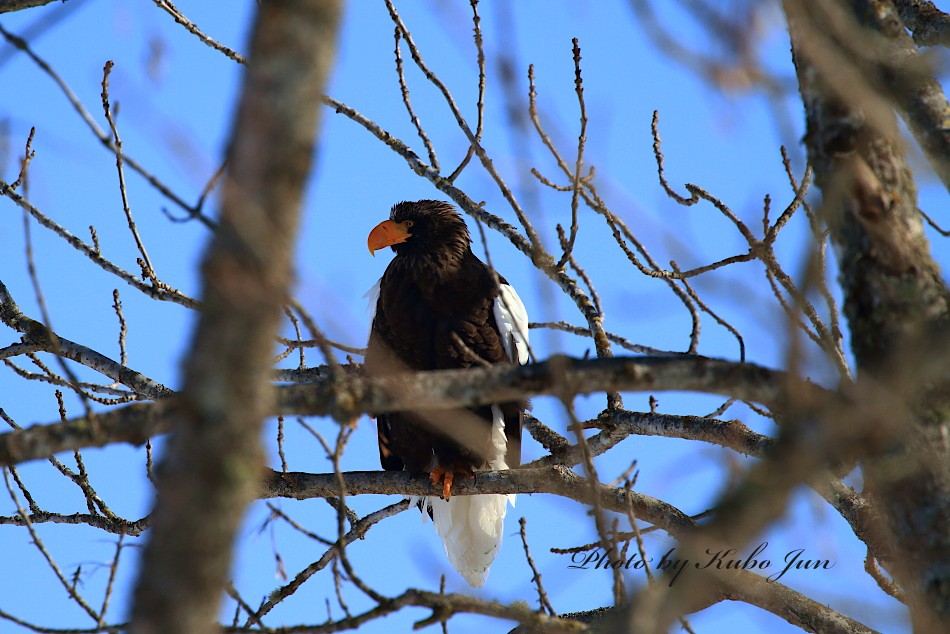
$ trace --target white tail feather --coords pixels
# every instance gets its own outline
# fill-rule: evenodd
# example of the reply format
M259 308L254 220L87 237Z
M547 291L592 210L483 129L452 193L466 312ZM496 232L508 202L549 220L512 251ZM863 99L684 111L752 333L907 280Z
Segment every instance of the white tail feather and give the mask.
M515 495L482 494L469 496L455 496L447 500L430 496L423 499L424 509L431 510L434 525L442 541L447 556L455 569L474 587L481 587L486 581L490 567L500 549L508 503L515 504ZM497 406L492 406L493 419L492 440L495 455L489 462L487 469L503 470L508 468L504 458L507 446L502 413Z
M482 587L487 579L489 569L500 548L508 499L507 495L475 495L471 496L456 496L447 501L440 498L430 497L425 500L431 510L435 527L442 540L447 555L454 568L474 587Z

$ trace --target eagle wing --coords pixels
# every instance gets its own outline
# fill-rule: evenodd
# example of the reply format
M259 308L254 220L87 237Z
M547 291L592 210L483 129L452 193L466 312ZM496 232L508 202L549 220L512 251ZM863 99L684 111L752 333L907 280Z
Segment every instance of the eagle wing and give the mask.
M512 362L522 366L527 363L530 357L527 310L514 288L502 278L499 295L495 298L493 306L493 316L501 337L502 344L508 357ZM522 403L508 404L494 406L493 445L498 446L497 434L501 431L506 442L504 463L498 466L491 465L495 469L506 469L521 466L521 433L524 415L524 407ZM501 426L497 419L501 416ZM510 496L513 504L515 496Z
M392 449L392 431L390 422L387 415L379 415L377 419L377 429L378 447L381 466L387 471L403 471L405 466L402 460ZM367 303L367 311L371 328L370 337L372 334L372 325L375 318L382 280L382 276L363 296Z

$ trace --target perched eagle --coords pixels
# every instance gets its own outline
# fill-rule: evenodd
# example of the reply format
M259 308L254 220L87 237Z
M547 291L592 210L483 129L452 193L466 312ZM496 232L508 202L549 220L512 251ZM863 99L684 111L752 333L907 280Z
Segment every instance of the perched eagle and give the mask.
M524 306L512 287L473 254L466 224L451 204L432 200L396 203L388 219L377 225L368 236L370 253L389 246L396 254L377 285L367 294L375 310L365 361L366 372L376 376L409 371L464 368L495 363L525 364L528 359L528 321ZM451 483L458 477L473 478L476 471L519 467L523 403L503 403L453 411L395 412L376 416L380 461L385 470L429 474L434 485L441 486L442 497L425 497L421 505L431 516L453 566L473 586L482 586L500 545L507 502L514 503L514 496L484 495L451 497Z

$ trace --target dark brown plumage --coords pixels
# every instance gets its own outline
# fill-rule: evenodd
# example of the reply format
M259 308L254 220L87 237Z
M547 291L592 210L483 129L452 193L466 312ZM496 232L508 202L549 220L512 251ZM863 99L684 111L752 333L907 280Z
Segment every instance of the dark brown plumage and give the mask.
M389 220L382 223L369 235L370 251L390 245L396 254L380 280L379 293L366 356L366 369L370 374L382 375L405 371L467 368L475 365L519 362L516 353L509 357L505 346L514 351L514 341L505 342L495 314L501 284L508 284L503 278L498 278L471 252L469 232L463 220L451 205L439 201L425 200L395 204ZM383 469L431 474L434 483L443 483L443 497L449 498L453 476L487 468L497 452L492 440L493 406L483 406L460 412L390 413L377 416L380 459ZM502 452L507 469L520 465L521 403L500 404L507 446Z
M520 298L504 279L496 276L472 253L466 224L450 204L437 201L402 202L393 207L390 219L379 224L368 236L370 252L389 246L396 252L370 299L375 310L365 363L369 374L384 375L408 371L467 368L473 365L528 362L528 318ZM476 470L513 468L520 465L520 442L523 407L518 402L451 411L396 412L377 415L380 461L385 469L430 474L433 484L440 485L441 497L427 496L418 501L422 510L428 511L453 566L473 586L482 586L502 541L507 504L514 504L514 495L480 495L451 497L451 485L457 474L471 477Z

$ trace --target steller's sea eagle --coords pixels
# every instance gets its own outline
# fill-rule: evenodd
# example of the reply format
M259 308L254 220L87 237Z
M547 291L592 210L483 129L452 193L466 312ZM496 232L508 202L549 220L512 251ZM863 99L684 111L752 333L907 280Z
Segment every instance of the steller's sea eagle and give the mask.
M365 362L367 373L377 376L409 371L464 368L495 363L525 364L528 359L528 320L524 306L514 289L473 254L465 221L449 203L432 200L397 203L391 210L390 218L377 225L367 237L370 253L389 246L396 253L379 282L367 293L374 313ZM450 411L394 412L376 416L380 461L385 470L430 474L433 485L441 486L441 496L421 499L421 507L430 513L452 565L473 586L482 586L500 546L507 503L514 503L514 495L451 496L451 485L456 476L472 477L476 471L518 468L524 403L503 403Z

